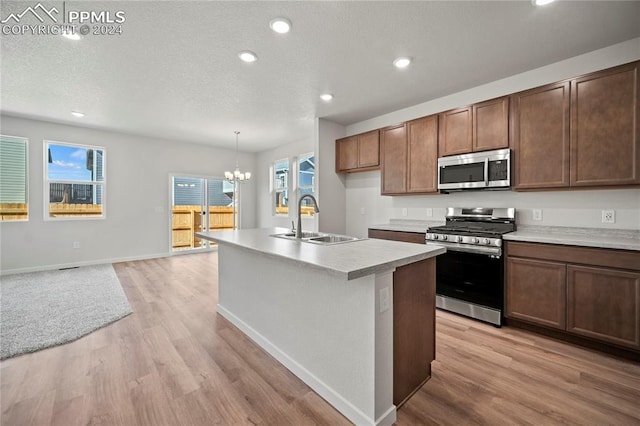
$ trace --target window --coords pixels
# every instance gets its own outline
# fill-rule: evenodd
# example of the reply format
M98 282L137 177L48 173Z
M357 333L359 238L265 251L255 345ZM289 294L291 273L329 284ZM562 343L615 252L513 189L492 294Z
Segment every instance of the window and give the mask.
M105 148L48 141L45 141L45 219L58 218L105 218L104 202L106 181L105 176Z
M313 152L299 157L298 162L298 200L304 195L307 194L315 195L315 158ZM313 217L314 213L314 207L310 199L304 199L302 206L302 217Z
M274 208L275 215L288 215L289 199L289 159L283 159L275 162L273 169L273 193L275 197Z
M28 140L24 138L0 135L0 220L28 220Z

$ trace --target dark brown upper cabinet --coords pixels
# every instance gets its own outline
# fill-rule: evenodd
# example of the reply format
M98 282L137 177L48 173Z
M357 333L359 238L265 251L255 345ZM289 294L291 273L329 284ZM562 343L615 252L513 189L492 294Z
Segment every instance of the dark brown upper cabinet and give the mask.
M381 173L381 190L382 194L402 194L407 192L407 161L408 157L407 140L407 126L404 122L403 124L385 128L381 130L381 156L382 160Z
M438 115L432 115L408 122L407 125L408 132L407 193L438 193L437 167L438 149Z
M511 95L511 143L514 171L514 187L521 190L566 187L595 187L640 184L640 140L638 136L639 109L638 62L636 62Z
M513 161L513 185L517 189L565 187L569 186L570 151L569 146L569 108L570 102L569 98L570 86L569 82L561 82L514 94L511 98L512 157Z
M375 130L368 132L336 140L335 153L336 151L336 172L354 172L372 170L378 169L380 164L380 154L379 131Z
M640 140L638 136L640 112L638 78L638 62L586 75L572 80L571 105L571 186L594 186L636 184L640 183Z
M438 123L438 115L431 115L399 125L386 128L381 130L381 181L381 191L383 195L416 194L437 193Z
M444 112L439 115L439 156L445 156L505 148L509 147L509 97L503 97Z

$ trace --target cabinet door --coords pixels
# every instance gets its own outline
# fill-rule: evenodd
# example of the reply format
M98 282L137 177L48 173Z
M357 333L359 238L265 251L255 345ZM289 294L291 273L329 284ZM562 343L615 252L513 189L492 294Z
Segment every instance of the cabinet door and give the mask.
M382 181L381 188L382 194L397 194L406 193L407 189L407 134L406 127L403 123L402 125L394 126L383 129L381 133L382 168L381 177Z
M578 266L568 265L568 331L585 336L625 346L640 348L640 273L623 271L614 269Z
M569 187L570 152L569 147L569 82L564 82L545 86L512 95L511 100L512 151L514 162L514 185L516 189L544 188L549 187Z
M509 101L507 96L473 105L473 151L481 151L505 148L509 148L509 128L508 124L509 110Z
M438 191L437 186L438 126L438 118L436 114L407 123L408 135L408 173L407 192L428 193Z
M472 116L471 107L464 107L439 114L439 156L445 156L472 152Z
M336 140L336 171L342 171L354 169L358 167L358 135Z
M379 145L379 134L378 129L374 131L358 135L358 166L359 168L379 166L380 162Z
M640 113L638 78L638 63L634 63L587 75L576 79L572 82L571 105L571 186L589 186L635 184L640 183L640 146L638 117Z
M506 304L506 311L505 316L558 329L565 330L566 320L566 264L546 261L517 258L509 257L507 261Z

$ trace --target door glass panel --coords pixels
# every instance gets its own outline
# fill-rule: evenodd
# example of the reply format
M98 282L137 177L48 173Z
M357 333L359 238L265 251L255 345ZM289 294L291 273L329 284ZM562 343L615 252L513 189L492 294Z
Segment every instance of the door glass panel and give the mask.
M176 251L205 248L216 244L196 237L194 232L207 231L217 231L233 228L233 186L222 179L212 179L192 177L182 177L174 176L172 180L172 221L171 225L172 241L172 250Z

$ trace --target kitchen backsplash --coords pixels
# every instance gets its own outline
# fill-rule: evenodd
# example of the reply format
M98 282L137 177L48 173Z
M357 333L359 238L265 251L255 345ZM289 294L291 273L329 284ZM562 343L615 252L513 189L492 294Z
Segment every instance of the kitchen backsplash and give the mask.
M425 196L380 196L380 173L375 171L350 175L347 179L347 233L351 235L366 235L367 225L385 223L393 219L432 220L444 221L445 207L515 207L517 212L517 223L524 225L565 226L592 228L627 229L640 230L640 189L622 189L530 192L502 191L474 191ZM613 210L615 214L615 224L602 223L602 210ZM542 220L534 220L534 210L540 210Z

